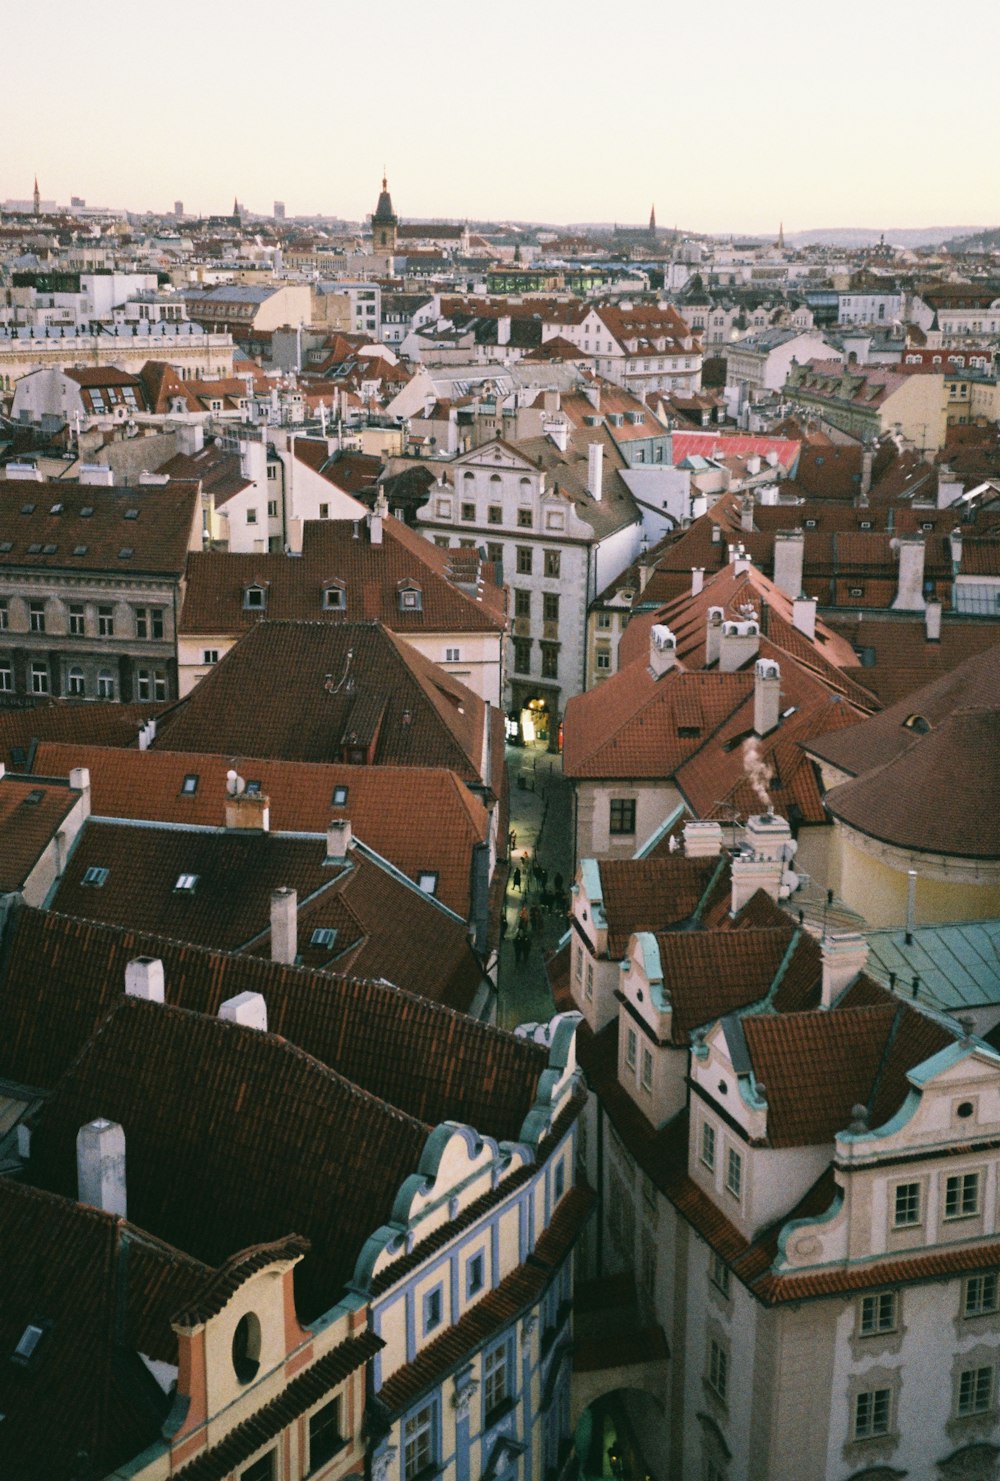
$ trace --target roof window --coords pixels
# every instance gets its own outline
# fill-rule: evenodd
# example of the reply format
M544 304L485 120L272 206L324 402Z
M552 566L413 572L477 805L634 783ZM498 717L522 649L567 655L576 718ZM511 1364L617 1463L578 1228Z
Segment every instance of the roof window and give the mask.
M27 549L27 554L33 555L41 553L42 547L41 542L33 542L28 544Z
M328 927L319 927L313 930L310 940L310 945L324 947L328 948L333 946L336 938L336 929Z
M50 509L50 515L58 515L62 513L64 508L63 503L54 503Z
M108 876L109 872L107 868L96 866L90 866L84 872L81 883L85 886L98 888L103 886Z
M118 558L121 560L128 560L132 558L134 553L133 547L121 547L118 553Z
M21 1367L28 1367L36 1358L39 1347L51 1326L51 1322L42 1320L37 1322L28 1323L25 1327L11 1357L12 1362Z
M35 513L36 505L33 503L26 503L21 508L22 515L29 515Z
M74 547L72 554L75 556L86 556L89 547L85 544L81 544Z
M247 610L265 610L267 602L267 592L263 586L253 585L244 588L243 595L243 607Z
M88 518L92 517L94 510L93 506L83 506L79 512L79 517L84 518Z
M425 893L432 896L435 895L438 883L438 873L434 871L426 871L418 873L418 887Z
M13 549L13 542L6 540L0 543L0 552L7 553Z
M127 520L136 520L139 516L139 508L129 508L124 511L124 518Z
M177 892L193 894L195 890L199 878L196 874L182 873L178 877L173 890Z
M48 555L54 555L57 551L57 544L48 543L43 546L42 553Z
M182 795L194 795L197 791L199 780L199 774L187 774L183 779L181 789Z
M347 804L349 788L345 785L338 785L334 787L330 805L340 806Z
M404 611L422 611L422 589L416 582L408 581L400 584L398 588L399 608Z
M346 591L341 583L333 582L325 586L323 592L323 603L324 609L341 611L346 610Z
M23 803L27 805L38 805L44 800L45 792L43 789L33 789L23 798Z

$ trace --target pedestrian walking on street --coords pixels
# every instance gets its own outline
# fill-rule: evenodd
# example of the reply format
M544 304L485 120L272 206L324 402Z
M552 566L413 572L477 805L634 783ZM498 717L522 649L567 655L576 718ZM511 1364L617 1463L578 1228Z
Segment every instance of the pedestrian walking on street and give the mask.
M541 929L542 923L541 911L537 905L532 905L530 912L531 928L534 933Z
M547 884L548 872L546 868L542 868L537 871L538 877L542 891L544 891Z
M512 855L516 847L517 837L516 829L511 828L509 832L509 848Z
M520 892L521 888L521 873L520 868L515 867L513 874L512 887L515 892Z
M506 936L508 928L508 920L506 910L504 910L501 915L500 924L500 940L502 943Z

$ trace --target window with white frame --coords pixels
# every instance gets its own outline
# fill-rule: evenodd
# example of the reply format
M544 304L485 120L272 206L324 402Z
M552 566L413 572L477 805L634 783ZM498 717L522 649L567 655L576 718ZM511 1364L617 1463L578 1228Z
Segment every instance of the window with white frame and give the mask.
M709 1343L708 1381L709 1385L719 1398L725 1402L728 1393L729 1373L729 1356L725 1349L716 1339L712 1338Z
M860 1391L855 1395L853 1425L852 1433L855 1440L862 1440L888 1434L890 1430L892 1405L892 1397L890 1388L875 1388Z
M67 673L67 693L72 696L80 697L85 695L86 687L83 669L78 666L72 666Z
M713 1250L710 1254L709 1267L709 1279L712 1285L724 1296L728 1298L730 1293L730 1270L727 1263Z
M944 1218L948 1220L967 1218L977 1216L980 1210L980 1176L978 1172L970 1172L948 1176L945 1183Z
M97 684L97 692L100 699L114 700L115 696L115 679L113 673L107 670L101 670L98 675Z
M43 663L35 663L31 664L31 693L42 695L49 693L49 676L47 666Z
M995 1271L967 1278L964 1284L962 1309L964 1317L969 1318L996 1313L998 1309L998 1276Z
M642 1089L651 1092L653 1075L653 1059L651 1051L645 1046L642 1047L640 1084Z
M704 1121L701 1128L700 1161L710 1170L714 1170L716 1162L716 1132L714 1127L710 1122Z
M919 1225L921 1221L921 1186L919 1182L908 1182L896 1186L894 1190L893 1217L893 1226L897 1228Z
M403 1428L403 1481L412 1481L431 1467L435 1459L434 1431L435 1427L435 1413L433 1404L428 1404L405 1420Z
M897 1324L898 1301L896 1292L881 1292L861 1297L858 1322L859 1333L862 1337L873 1336L895 1331Z
M629 1026L626 1030L625 1063L626 1067L634 1071L637 1060L637 1036L636 1031Z
M0 692L7 693L11 693L14 689L12 663L5 658L0 661Z
M741 1154L734 1148L730 1147L727 1152L726 1177L725 1184L728 1191L737 1199L741 1198L743 1178L743 1160Z
M592 961L588 959L586 965L586 981L585 994L588 1001L593 999L594 970Z
M991 1365L982 1365L961 1370L959 1374L956 1410L957 1417L962 1418L987 1412L993 1407L994 1379L995 1368Z
M508 1352L506 1342L493 1349L484 1356L483 1377L485 1414L488 1423L508 1400Z

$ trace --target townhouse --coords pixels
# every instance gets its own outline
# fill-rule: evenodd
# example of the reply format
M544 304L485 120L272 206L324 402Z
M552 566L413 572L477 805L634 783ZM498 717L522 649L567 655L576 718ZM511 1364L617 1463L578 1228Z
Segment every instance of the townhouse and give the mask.
M555 337L557 333L593 356L594 371L641 398L649 391L669 391L696 392L701 386L702 346L675 308L661 301L651 303L626 301L582 307L582 311L566 315L567 322L546 323L542 339Z
M939 374L903 375L893 369L827 360L818 360L790 367L783 389L783 399L799 410L817 419L821 427L857 440L875 439L895 428L921 453L934 452L945 444L946 415L943 377Z

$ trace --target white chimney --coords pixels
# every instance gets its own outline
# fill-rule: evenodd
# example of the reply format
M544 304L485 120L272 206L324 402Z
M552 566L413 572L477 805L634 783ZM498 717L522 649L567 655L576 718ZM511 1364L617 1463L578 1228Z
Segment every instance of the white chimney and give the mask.
M294 964L297 956L297 891L289 887L280 887L271 893L270 917L271 933L271 961L287 964Z
M897 543L899 562L898 587L896 596L891 605L894 610L921 611L925 608L923 589L925 555L924 534L898 536Z
M793 626L811 641L815 638L817 603L817 598L800 594L793 599L792 610L792 616Z
M867 502L867 498L871 488L872 480L874 451L871 442L866 442L862 451L860 487L860 497L863 502Z
M759 648L760 636L759 623L754 619L741 621L726 620L722 623L719 650L719 671L725 673L735 672L751 659L755 658Z
M963 548L963 533L960 526L956 526L951 531L949 536L950 556L953 567L953 571L957 572L961 564Z
M603 459L604 452L603 445L598 442L590 442L588 449L588 491L595 500L600 501L602 497Z
M754 528L754 515L755 505L753 496L749 494L744 494L741 499L740 506L741 528L742 532L752 532Z
M68 781L71 789L78 791L82 794L82 810L84 816L89 816L91 809L91 784L89 768L84 767L70 768Z
M163 962L158 958L143 956L130 960L126 965L125 976L125 995L136 997L146 1001L165 1003L165 978Z
M114 479L113 470L108 466L101 464L81 464L79 471L79 485L89 485L109 487L113 486Z
M804 532L799 529L792 531L780 531L776 533L774 547L774 584L787 596L793 600L801 594L803 584L804 546Z
M503 346L509 344L511 335L511 314L497 316L497 342L498 346Z
M691 567L691 595L696 596L700 594L704 586L705 568Z
M750 558L742 542L733 549L732 560L735 575L740 575L748 571L752 563Z
M685 823L683 830L685 856L689 858L711 857L716 859L721 854L722 844L722 831L719 822L707 820L692 820Z
M352 826L349 819L339 818L329 821L327 832L327 851L326 862L341 863L346 863L348 856L348 852L353 845Z
M786 865L786 850L790 855L791 831L786 821L774 813L750 816L747 822L744 845L733 860L731 868L732 894L731 907L734 914L740 910L758 889L762 889L777 902Z
M381 546L383 537L383 521L389 512L388 505L384 490L380 489L372 510L369 515L369 533L371 546Z
M653 624L650 634L650 658L649 667L657 679L676 665L676 638L667 625Z
M265 1032L267 1031L267 1006L264 998L259 992L245 991L221 1003L218 1017L225 1020Z
M926 638L927 642L939 642L941 637L942 611L942 603L936 600L926 602L925 617Z
M78 1188L78 1197L80 1202L122 1217L127 1217L126 1192L125 1135L121 1125L103 1118L98 1118L80 1128L76 1141Z
M708 611L706 633L706 651L705 666L707 667L720 660L721 636L724 614L723 607L710 607Z
M569 425L566 419L561 415L543 421L543 433L548 436L560 452L565 453L568 447L569 433Z
M201 451L204 446L204 429L201 422L192 424L185 424L178 428L176 435L178 451L189 456Z
M868 943L861 933L844 932L824 936L821 941L822 980L821 993L821 1007L829 1010L840 995L866 967L868 956Z
M749 476L757 476L761 470L761 459L758 455L754 454L747 459L746 466L746 471Z
M766 736L778 726L780 715L780 667L773 659L758 659L755 666L754 709L754 732L761 737Z
M599 385L591 383L587 383L583 388L584 394L595 411L600 411L601 401L601 394Z

